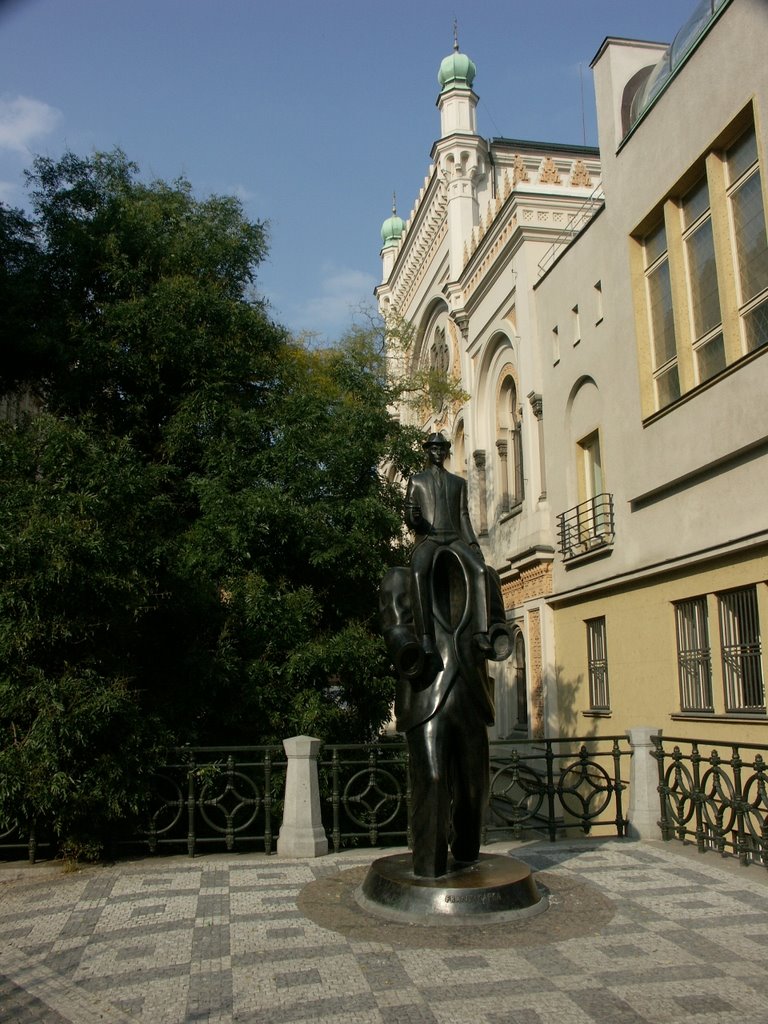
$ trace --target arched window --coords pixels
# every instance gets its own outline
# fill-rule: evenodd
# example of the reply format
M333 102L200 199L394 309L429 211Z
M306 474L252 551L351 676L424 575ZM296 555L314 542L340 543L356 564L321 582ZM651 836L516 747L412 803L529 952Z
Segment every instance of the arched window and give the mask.
M467 475L466 452L464 426L463 421L460 420L455 429L454 434L453 446L451 456L451 470L456 474L466 479Z
M516 699L516 729L528 729L528 700L525 643L522 630L517 628L513 637L512 666L514 684Z
M429 369L440 374L447 374L449 369L450 359L450 353L444 326L437 326L432 337L429 353Z
M627 83L622 94L621 119L622 137L627 134L632 124L632 106L635 99L643 90L650 76L654 69L655 65L650 65L642 68L633 75Z
M502 383L497 410L497 437L498 503L499 514L503 515L508 513L523 501L523 477L521 423L519 416L516 385L512 376L507 375Z

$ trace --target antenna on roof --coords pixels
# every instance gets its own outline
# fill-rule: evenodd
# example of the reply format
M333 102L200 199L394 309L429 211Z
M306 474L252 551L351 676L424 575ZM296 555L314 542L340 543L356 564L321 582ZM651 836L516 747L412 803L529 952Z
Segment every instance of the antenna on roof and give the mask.
M587 143L586 130L584 96L583 73L583 64L579 63L579 70L580 85L581 107L582 128L583 144L586 148Z

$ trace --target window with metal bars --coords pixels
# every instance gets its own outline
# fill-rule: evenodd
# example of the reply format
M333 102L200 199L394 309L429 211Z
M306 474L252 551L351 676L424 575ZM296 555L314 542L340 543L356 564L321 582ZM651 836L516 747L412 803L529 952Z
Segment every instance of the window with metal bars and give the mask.
M765 711L765 703L761 644L756 587L751 586L718 594L719 619L726 712Z
M605 616L586 621L587 635L588 669L590 692L590 710L595 711L609 711L610 707Z
M711 653L710 648L706 597L702 596L674 603L677 637L677 650L681 711L710 712L714 710L712 688Z

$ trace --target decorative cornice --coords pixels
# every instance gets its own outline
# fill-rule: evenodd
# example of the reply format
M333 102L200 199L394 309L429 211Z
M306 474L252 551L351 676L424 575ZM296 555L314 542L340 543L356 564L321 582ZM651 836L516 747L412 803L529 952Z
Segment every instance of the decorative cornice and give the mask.
M531 391L527 396L531 406L535 417L538 420L542 419L543 413L543 400L541 394Z

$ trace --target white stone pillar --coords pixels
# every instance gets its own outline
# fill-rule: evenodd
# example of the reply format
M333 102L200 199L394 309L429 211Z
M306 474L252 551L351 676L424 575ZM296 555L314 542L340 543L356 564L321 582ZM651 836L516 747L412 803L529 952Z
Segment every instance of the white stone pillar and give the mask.
M658 761L651 755L654 748L650 737L661 735L662 730L648 727L640 727L627 730L627 734L632 750L630 777L630 800L628 813L629 823L628 834L630 838L645 840L662 839L658 822L661 816L658 788Z
M316 857L328 854L328 843L321 819L318 772L318 758L321 740L306 736L298 736L284 740L283 745L288 759L283 819L277 843L277 853L282 856L299 858Z

